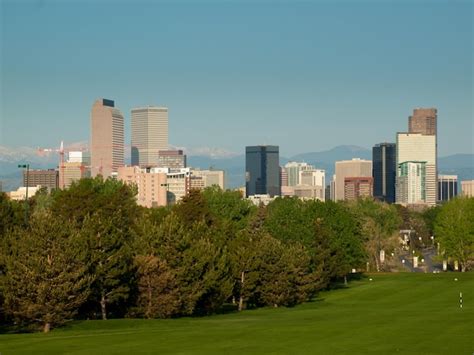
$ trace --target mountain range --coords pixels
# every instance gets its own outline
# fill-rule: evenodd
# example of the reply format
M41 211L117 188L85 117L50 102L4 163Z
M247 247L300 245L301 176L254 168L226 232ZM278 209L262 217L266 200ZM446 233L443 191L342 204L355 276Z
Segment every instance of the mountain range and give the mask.
M58 165L58 155L54 153L39 155L37 149L27 147L17 148L11 148L0 146L0 181L2 181L4 191L9 191L18 188L21 184L21 172L17 164L29 163L32 168L38 169L53 168ZM229 189L244 186L245 164L245 155L235 155L228 152L221 154L217 149L202 149L188 150L184 148L188 156L187 162L189 166L205 169L211 168L226 170L226 185ZM317 168L326 170L326 181L329 182L334 172L334 162L340 160L346 160L354 158L371 159L372 153L370 149L351 145L341 145L328 150L317 152L302 153L289 157L280 157L280 164L284 165L289 161L303 161L313 165ZM438 158L438 169L440 174L447 174L458 175L459 181L474 179L474 154L457 154Z

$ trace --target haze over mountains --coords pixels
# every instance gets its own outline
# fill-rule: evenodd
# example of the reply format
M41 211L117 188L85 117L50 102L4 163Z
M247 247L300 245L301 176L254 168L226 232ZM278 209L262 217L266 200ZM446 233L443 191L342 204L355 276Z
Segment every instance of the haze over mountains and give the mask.
M28 147L12 148L0 146L0 179L3 184L3 191L9 191L17 188L22 185L21 176L21 171L17 166L24 163L29 163L32 169L56 168L58 164L58 153L51 153L40 156L35 148ZM245 154L238 155L219 149L209 149L201 148L190 150L183 148L188 155L188 166L197 167L204 169L212 168L226 170L226 185L229 189L244 186ZM326 183L328 183L334 173L334 161L345 160L354 158L371 159L372 155L371 149L352 145L341 145L325 151L303 153L288 157L280 156L280 164L283 165L289 161L303 161L313 165L317 168L326 170ZM458 175L459 181L474 179L474 154L457 154L438 158L438 169L440 174L449 174ZM79 147L82 143L76 143L75 146ZM131 161L126 156L126 162Z

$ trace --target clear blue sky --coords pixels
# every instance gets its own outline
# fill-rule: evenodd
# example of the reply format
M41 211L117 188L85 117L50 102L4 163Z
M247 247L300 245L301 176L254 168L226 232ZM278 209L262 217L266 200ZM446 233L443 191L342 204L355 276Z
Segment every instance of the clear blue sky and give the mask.
M90 107L95 99L101 97L113 99L125 115L128 142L131 108L140 105L163 104L169 106L170 144L189 147L219 147L243 154L245 144L278 144L283 156L304 152L325 150L344 143L369 147L378 142L395 140L395 132L407 130L407 119L414 107L438 107L439 155L473 152L473 1L437 1L259 1L186 2L134 1L15 1L1 0L1 93L0 146L56 146L61 139L70 142L88 140Z

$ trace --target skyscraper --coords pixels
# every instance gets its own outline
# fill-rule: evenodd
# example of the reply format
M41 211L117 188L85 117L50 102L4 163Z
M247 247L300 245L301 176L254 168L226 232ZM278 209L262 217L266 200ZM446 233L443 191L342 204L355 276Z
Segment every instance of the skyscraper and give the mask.
M141 167L154 167L158 166L158 152L162 150L168 150L168 107L163 107L147 106L149 107L134 108L131 112L132 117L131 122L131 161L132 165L137 165Z
M281 195L279 156L279 146L248 146L246 149L246 197L253 195L261 195L268 194L273 197Z
M442 202L443 201L448 201L452 199L458 195L458 175L438 175L438 201Z
M97 99L93 105L91 113L91 136L90 145L91 167L91 177L101 175L105 178L109 177L113 172L116 173L118 168L124 165L124 118L121 112L115 106L113 100L103 99Z
M433 108L418 108L413 110L413 115L409 117L409 133L419 133L425 135L437 135L437 109Z
M336 201L345 199L345 189L344 191L345 179L347 177L372 177L372 161L368 160L363 160L356 158L356 159L341 161L335 161L335 195L334 197Z
M397 134L396 151L397 149L397 180L396 184L397 192L396 202L401 204L416 203L425 203L429 205L435 205L437 197L436 160L436 136L432 135L425 135L417 133L408 133L402 132ZM410 185L425 189L425 191L416 192L416 196L423 196L422 200L415 202L410 202L414 199L405 199L407 195L398 191L403 188L402 184L404 183L405 176L416 176L412 174L408 174L409 169L414 169L412 165L405 167L401 165L406 162L411 162L424 163L425 179L425 185ZM421 169L418 165L417 170Z
M372 150L372 156L373 166L372 170L373 184L373 194L376 199L390 203L395 203L396 167L396 143L381 143L375 145Z
M398 165L396 198L398 203L409 204L422 204L426 203L427 196L426 171L427 162L411 161L406 161Z
M300 172L306 170L312 170L315 168L314 167L304 162L296 162L292 161L285 164L284 168L287 174L288 179L286 180L288 181L287 186L295 186L299 184L300 182L299 183Z

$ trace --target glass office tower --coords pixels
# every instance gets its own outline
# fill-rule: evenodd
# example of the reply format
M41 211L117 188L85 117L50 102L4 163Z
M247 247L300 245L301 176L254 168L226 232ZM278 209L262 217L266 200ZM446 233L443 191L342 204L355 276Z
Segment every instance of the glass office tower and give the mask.
M394 203L396 196L395 188L396 184L396 143L381 143L374 146L372 150L373 172L372 174L373 178L373 194L376 199L390 203Z
M254 195L268 194L272 197L281 195L280 176L279 153L279 146L248 146L246 149L246 197Z

